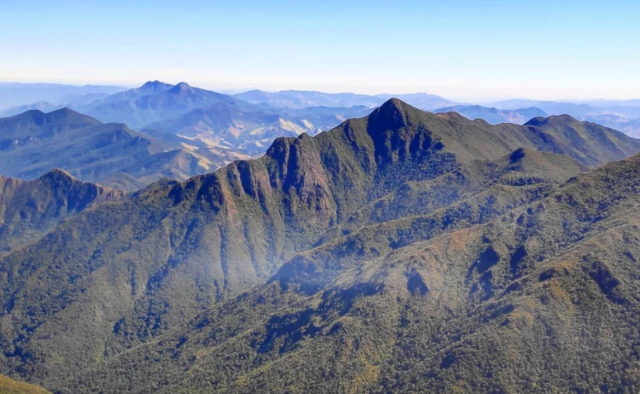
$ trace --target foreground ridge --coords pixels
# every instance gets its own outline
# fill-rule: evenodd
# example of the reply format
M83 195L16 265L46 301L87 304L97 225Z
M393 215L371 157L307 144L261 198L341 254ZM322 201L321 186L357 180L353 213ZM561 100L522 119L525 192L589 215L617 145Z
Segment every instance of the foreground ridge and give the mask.
M636 158L606 166L571 180L589 168L640 152L640 142L612 130L568 118L559 123L522 126L471 121L453 113L433 115L393 98L364 118L348 120L327 133L276 139L262 159L236 161L217 171L176 184L160 184L124 200L84 211L63 223L45 237L0 259L0 306L3 372L17 372L54 390L85 393L93 388L115 392L138 392L155 389L179 390L286 391L299 386L334 390L322 376L333 374L344 378L329 380L347 390L413 389L404 380L429 375L422 390L454 390L448 375L481 373L460 363L451 338L474 338L470 328L500 330L491 314L513 297L513 307L499 316L517 312L527 292L541 291L532 279L521 284L524 294L505 289L525 277L534 278L540 265L561 254L608 223L635 194ZM423 346L431 347L429 363L403 351ZM528 312L534 321L543 314L554 328L563 325L534 308ZM533 346L543 339L536 328L522 346ZM403 362L420 372L404 376ZM231 354L235 367L228 367L221 354ZM504 386L469 387L463 379L461 389L486 389ZM511 374L495 384L522 379ZM490 362L482 373L498 374ZM574 383L573 369L561 376ZM608 180L602 174L610 169L617 175ZM540 354L540 361L556 355ZM342 364L343 376L334 368Z

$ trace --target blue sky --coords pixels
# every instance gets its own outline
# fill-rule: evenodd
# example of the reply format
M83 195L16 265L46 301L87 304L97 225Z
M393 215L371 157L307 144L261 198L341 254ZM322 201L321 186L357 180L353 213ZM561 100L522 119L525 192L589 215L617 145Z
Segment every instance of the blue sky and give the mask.
M529 97L534 98L640 98L640 2L622 0L600 1L547 0L425 1L333 1L214 1L99 1L14 1L0 0L0 81L122 84L132 86L153 78L174 83L181 81L217 90L257 88L270 90L309 89L333 92L402 93L423 91L455 98Z

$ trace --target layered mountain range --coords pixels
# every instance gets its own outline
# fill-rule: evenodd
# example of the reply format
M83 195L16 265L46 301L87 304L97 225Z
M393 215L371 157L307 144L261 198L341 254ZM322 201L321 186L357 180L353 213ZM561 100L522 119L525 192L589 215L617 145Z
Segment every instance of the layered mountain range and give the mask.
M457 106L441 108L434 111L436 113L456 112L470 119L482 119L491 124L512 123L521 125L536 117L545 117L548 115L543 110L534 107L508 110L500 110L496 108L490 108L477 105L470 106L458 105Z
M522 126L472 121L454 112L431 114L392 98L365 117L347 120L329 132L276 139L260 159L235 161L216 171L177 183L162 183L120 199L76 212L37 240L0 257L0 372L36 383L56 392L373 392L571 392L605 387L614 392L634 391L640 376L635 348L639 293L634 279L639 253L636 218L640 165L640 142L612 129L564 116L536 117Z
M17 128L16 123L37 122L36 118L57 117L57 123L70 123L55 137L75 142L80 126L103 126L99 133L105 133L106 128L123 128L123 133L138 136L142 141L138 147L127 147L135 151L124 152L121 140L114 140L111 147L103 140L101 150L112 150L112 157L94 154L95 147L88 147L92 161L110 165L94 174L94 168L78 170L76 164L54 163L36 158L43 170L27 166L29 159L18 155L18 161L24 165L13 164L0 169L2 174L29 179L40 175L55 166L63 168L79 178L129 190L137 190L162 177L184 180L191 176L212 171L234 160L263 154L274 139L283 136L297 136L303 133L313 135L334 127L349 118L365 116L371 111L363 105L351 108L318 106L300 109L287 109L261 105L254 105L230 96L192 87L185 83L174 85L153 81L138 88L122 91L109 95L70 97L67 104L59 100L56 105L43 101L6 110L3 115L11 116L0 125L0 134L5 148L12 144L19 149L28 138L42 138ZM82 125L76 120L80 113L93 117L92 121L85 120ZM55 150L54 155L60 162L67 155ZM128 165L121 160L122 154L130 158ZM149 152L140 152L147 144Z
M12 117L0 118L0 174L21 179L36 179L54 168L60 168L79 179L127 190L136 190L164 177L185 180L194 175L212 171L233 160L249 156L212 149L200 149L181 141L167 141L134 131L122 123L104 123L69 109L66 108L48 113L34 110Z
M394 97L402 100L416 107L426 110L432 110L454 104L454 102L439 96L425 93L403 94L380 94L372 96L368 95L349 93L326 93L310 91L301 91L291 90L276 92L267 92L256 90L235 94L235 97L247 102L254 104L265 104L276 107L296 109L300 109L323 106L326 107L347 107L364 106L368 108L374 108L381 105L387 100Z
M12 116L34 109L49 112L66 106L106 122L122 122L137 130L155 123L168 121L172 127L193 134L205 132L222 133L240 133L244 128L273 130L283 136L294 129L312 134L335 127L335 118L350 112L345 118L356 117L366 115L351 112L351 107L375 108L391 97L396 97L420 109L438 112L455 111L471 119L483 119L493 124L504 123L524 124L534 116L570 115L580 120L596 122L634 136L639 133L640 106L637 100L546 101L542 100L514 99L481 104L459 103L436 95L424 93L371 95L348 93L330 93L289 90L277 92L254 90L230 96L192 87L182 83L175 86L157 81L150 81L141 87L125 92L125 88L113 87L89 86L81 87L45 84L0 84L0 116ZM262 141L254 138L239 149L251 148L262 152L270 143L265 136ZM319 112L327 114L327 110L334 115L324 119L309 119L310 113L315 113L316 107L326 107ZM223 122L211 121L211 114L219 115L225 111L235 113ZM267 114L244 116L248 112L263 112L268 108ZM226 142L232 146L236 145L237 137ZM22 103L11 108L6 107L11 103ZM280 117L286 124L281 131ZM272 115L277 115L276 121L267 115ZM294 110L308 110L301 114ZM199 110L187 116L191 110ZM175 88L173 94L166 93Z
M197 145L249 154L263 153L275 137L286 136L297 136L303 133L314 135L321 131L329 129L348 118L366 115L366 108L361 106L353 108L330 108L320 106L295 110L255 105L231 96L189 86L186 82L175 85L155 81L149 82L138 88L112 95L74 108L105 122L119 122L124 123L135 129L149 132L158 131L189 138Z
M78 86L58 84L42 83L26 83L0 82L0 113L4 116L9 116L18 114L30 109L43 109L45 108L24 108L24 106L31 106L35 103L40 103L40 106L45 105L55 107L46 110L52 110L61 108L72 103L84 103L122 91L126 90L126 88L115 86L104 86L92 85ZM18 110L21 106L23 110Z
M3 122L1 131L4 149L13 144L10 162L3 165L1 174L24 179L33 179L56 167L60 167L79 179L131 191L139 190L162 178L184 181L192 176L211 172L233 161L262 155L274 139L280 137L295 137L305 133L312 135L334 127L347 119L366 116L373 108L382 104L390 95L331 94L318 92L286 91L272 93L253 91L231 96L193 87L185 83L173 85L151 80L138 88L126 90L113 87L69 87L54 85L9 85L20 95L27 97L39 92L40 98L55 97L54 104L42 101L5 110L4 115L16 115ZM640 113L635 101L574 103L522 100L512 100L493 103L494 107L471 105L458 105L439 96L417 93L399 96L414 106L439 113L456 112L470 119L483 119L491 124L512 123L523 125L535 117L569 114L583 121L591 121L611 127L635 136ZM44 113L55 113L59 123L75 124L57 135L53 150L38 148L39 135L25 134L13 124L44 117ZM107 123L91 131L102 127L100 141L89 142L90 146L81 146L76 139L80 125L68 107L79 113L91 115L95 121ZM127 135L138 137L140 142L124 147L129 139ZM106 140L118 127L122 128L121 136ZM27 138L34 138L31 149L23 149ZM62 95L74 91L79 94Z

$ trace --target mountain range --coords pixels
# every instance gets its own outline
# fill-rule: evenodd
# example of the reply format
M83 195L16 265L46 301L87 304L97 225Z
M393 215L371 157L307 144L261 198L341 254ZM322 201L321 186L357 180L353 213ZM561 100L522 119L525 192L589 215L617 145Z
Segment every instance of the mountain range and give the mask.
M0 82L0 115L3 111L22 106L28 106L37 102L45 102L49 105L68 105L73 102L85 102L89 101L125 90L127 88L114 86L103 86L91 85L79 86L58 84L38 83L14 83ZM5 116L15 115L20 113L12 109L11 113L3 114ZM47 110L61 108L46 108ZM28 108L31 109L40 109L38 108Z
M164 177L185 180L194 175L209 172L235 159L245 156L208 149L201 149L182 143L170 143L132 130L122 123L104 123L69 109L65 108L45 114L35 109L16 116L0 119L0 174L21 179L35 179L55 168L61 168L80 180L100 183L106 186L118 187L127 190L136 190Z
M258 90L254 90L233 95L244 101L254 104L266 104L271 106L284 108L299 109L322 106L327 107L348 107L363 106L369 108L373 108L379 106L387 100L391 98L396 98L401 99L412 105L425 110L431 110L454 104L455 103L439 96L425 93L405 94L380 94L372 96L368 95L349 93L327 93L312 91L302 91L290 90L275 92L266 92Z
M500 110L496 108L490 108L477 105L469 106L460 105L451 107L441 108L434 111L436 113L456 112L472 120L478 119L482 119L491 124L512 123L521 125L536 117L546 117L547 115L543 110L534 107L510 110Z
M633 391L638 369L632 345L637 339L637 289L634 270L640 252L635 215L640 182L640 155L640 142L612 129L566 116L536 117L522 126L472 121L455 112L431 114L392 98L363 118L349 119L324 134L277 138L260 159L235 161L216 171L177 183L162 183L123 198L76 213L36 241L0 257L0 373L23 378L59 393L104 392L430 392L571 392L597 387Z
M519 99L494 102L490 106L459 104L439 96L423 93L396 95L383 94L371 95L348 93L335 94L309 91L293 91L267 92L255 90L231 96L189 86L186 82L173 85L157 81L151 81L138 88L121 91L115 88L115 94L96 93L80 96L71 96L66 102L59 100L52 104L39 97L39 101L5 110L0 114L11 116L35 109L47 112L67 107L105 122L125 123L134 130L142 131L166 142L186 143L199 148L213 149L223 156L258 155L263 153L275 137L299 135L303 133L314 135L321 131L328 130L349 118L365 116L367 112L394 96L418 108L435 112L455 111L471 119L483 119L492 124L505 123L523 124L534 117L567 114L581 120L599 123L634 136L639 134L640 106L633 100L619 101L595 100L583 102L524 100Z
M191 87L184 83L175 86L156 81L149 82L138 88L116 93L84 104L75 104L74 108L98 117L101 121L67 108L57 109L47 113L41 112L58 106L42 102L17 108L16 111L28 110L17 115L0 119L0 147L5 153L0 161L0 174L23 179L35 179L53 168L61 168L79 179L131 191L140 189L164 177L182 181L192 176L210 172L235 160L263 154L274 138L282 136L297 136L303 133L314 135L325 129L331 128L349 118L365 116L370 111L363 106L348 108L314 107L297 110L274 108L249 104L229 96ZM143 133L129 129L128 124L138 127Z
M347 118L367 115L366 107L342 108L315 107L296 110L254 105L231 96L189 86L186 82L175 85L154 81L145 83L142 87L119 93L73 108L105 122L117 122L124 123L133 128L152 134L157 131L188 138L197 146L226 150L249 155L263 153L274 138L282 136L295 136L305 133L312 135L335 126Z
M381 242L374 238L367 244L344 243L347 247L340 250L351 264L330 264L301 257L286 264L270 282L200 314L161 339L135 348L64 383L62 393L105 388L112 392L148 392L177 393L219 391L239 393L262 392L536 392L636 392L638 388L638 361L633 344L638 341L638 312L637 257L640 252L637 230L640 157L636 156L576 177L555 190L540 194L478 225L452 213L440 222L454 227L426 235L424 240L380 251L373 249ZM314 279L329 268L333 271L319 290ZM530 176L516 170L509 178L522 181ZM406 227L415 231L433 221L428 215L419 225ZM488 204L479 198L478 217ZM510 162L528 153L518 151Z
M547 101L525 100L516 99L492 103L490 105L500 110L517 110L530 107L535 107L540 109L548 115L560 115L567 114L581 120L596 122L611 128L622 131L632 136L636 136L640 135L640 128L638 128L640 117L640 106L638 106L638 100L596 100L585 102L561 102Z

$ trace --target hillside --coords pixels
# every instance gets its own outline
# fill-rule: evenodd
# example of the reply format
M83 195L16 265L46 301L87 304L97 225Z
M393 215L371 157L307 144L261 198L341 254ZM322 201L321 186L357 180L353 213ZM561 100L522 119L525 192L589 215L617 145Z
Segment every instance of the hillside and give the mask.
M121 202L100 206L69 219L40 241L0 259L0 289L0 339L3 349L1 372L17 371L35 382L44 382L46 387L81 392L97 383L121 392L145 391L140 387L166 386L170 393L180 389L170 383L184 381L187 388L209 391L195 368L184 376L180 374L201 358L218 366L219 359L206 353L173 352L179 361L146 364L133 349L146 343L171 347L174 340L155 342L210 307L216 322L240 334L253 323L272 319L265 332L258 331L254 338L265 363L277 358L283 342L272 346L267 338L290 331L297 341L307 337L307 319L318 320L316 312L301 312L302 325L298 325L298 308L319 308L331 315L348 312L358 297L379 294L379 283L356 285L352 291L341 273L353 267L358 275L376 271L414 245L466 229L480 228L498 216L543 198L564 181L589 167L624 158L640 150L639 142L612 130L563 118L522 126L509 124L492 126L483 121L471 121L455 113L436 115L418 110L393 98L364 118L348 120L333 130L313 137L278 138L261 159L235 162L211 174L194 177L180 184L154 188ZM257 390L261 380L238 374L262 363L252 356L234 364L239 367L217 368L218 387L232 387L231 381L250 381L247 391ZM225 341L225 328L215 335L198 329L198 334L232 347L215 354L236 354L233 346L243 347L244 354L253 354L241 335L237 341ZM306 274L325 271L327 289L317 293L317 283L305 284ZM224 302L237 294L272 279L255 297ZM374 211L388 201L406 201L406 207L399 205L395 216ZM337 255L341 265L319 266L313 259L323 253ZM386 344L396 332L381 325L374 335ZM334 357L318 348L316 362L305 365L328 365ZM410 287L421 293L433 286L416 276ZM279 320L272 308L282 306L294 314ZM284 380L272 379L274 392L289 387ZM346 374L361 370L356 358L350 358L355 369L345 366ZM442 198L427 206L426 195ZM486 281L470 276L483 290ZM120 354L134 357L131 362L117 358ZM377 316L391 316L387 310L378 310ZM295 371L289 363L273 363ZM379 308L395 299L383 298ZM371 262L371 271L359 271ZM288 287L302 291L282 293ZM242 314L250 302L251 314ZM309 381L321 384L310 374ZM195 326L210 326L200 321Z
M313 135L332 128L349 118L364 116L371 112L366 107L344 108L318 107L300 109L278 108L268 105L255 105L232 96L218 93L190 86L184 82L174 86L157 81L150 81L140 87L106 97L75 108L105 122L116 122L125 123L133 128L154 136L161 134L164 141L171 140L166 136L191 139L193 145L228 151L230 156L237 154L251 155L264 153L274 139L278 137L298 136L303 133Z
M580 120L594 122L623 132L633 137L637 136L640 129L640 108L637 104L637 100L594 100L586 102L579 102L575 103L569 102L539 101L531 100L514 99L493 103L491 105L497 107L499 111L508 113L513 111L517 112L528 108L535 107L539 108L545 112L536 116L559 115L569 115ZM477 117L482 118L491 122L492 113L476 113Z
M31 111L12 117L0 119L0 149L2 153L0 160L0 174L25 179L32 179L40 176L53 168L62 168L77 178L88 181L94 181L142 157L147 157L155 153L168 150L169 146L159 141L144 136L131 130L123 124L104 124L93 118L80 114L69 109L63 109L45 114L39 111Z
M125 196L124 192L78 181L65 172L55 169L32 181L23 181L0 176L0 255L5 254L14 248L26 245L39 239L66 219L85 210L105 202L121 200Z
M206 149L195 153L198 148L178 141L167 142L129 129L126 125L118 123L105 124L93 118L66 108L48 113L32 110L16 116L0 119L0 175L23 179L36 179L54 168L63 169L73 176L84 181L102 183L112 187L133 190L167 176L175 176L177 180L185 180L194 175L210 172L239 157L235 154L217 153L213 154ZM118 182L114 174L125 174L132 182Z
M50 392L40 387L33 385L21 382L19 382L2 375L0 375L0 394L46 394Z
M640 248L637 235L640 185L640 154L627 160L612 163L570 179L567 183L533 197L531 202L507 206L504 215L491 217L485 223L467 222L464 216L453 215L446 221L457 225L377 253L362 254L358 243L349 242L341 254L341 261L351 253L357 258L354 265L336 267L336 274L320 287L313 286L325 262L296 258L287 263L268 284L260 286L207 310L155 342L137 348L58 385L62 392L88 391L99 388L113 392L146 392L177 393L223 391L232 393L277 392L591 392L596 388L608 392L637 392L640 374L633 344L639 339L637 265ZM494 170L494 184L523 189L540 182L561 182L573 173L565 167L544 181L539 176L569 160L557 155L519 150L491 164L469 166L462 172ZM435 180L425 191L446 183ZM492 193L499 203L505 200ZM486 209L487 201L477 208Z
M139 88L119 93L91 103L78 107L80 111L105 122L117 122L124 123L135 129L140 128L153 122L177 117L197 108L201 108L219 103L232 103L236 100L229 96L189 86L185 83L170 85L158 81L148 82Z
M21 114L25 112L33 110L37 110L43 112L51 112L63 108L63 106L55 105L49 103L44 101L39 101L34 103L11 108L0 112L0 116L5 117L13 116Z
M125 90L124 88L115 86L107 86L87 85L81 86L45 83L22 83L0 82L0 111L27 105L34 103L43 101L57 105L63 106L80 98L89 95L97 96L113 94Z

